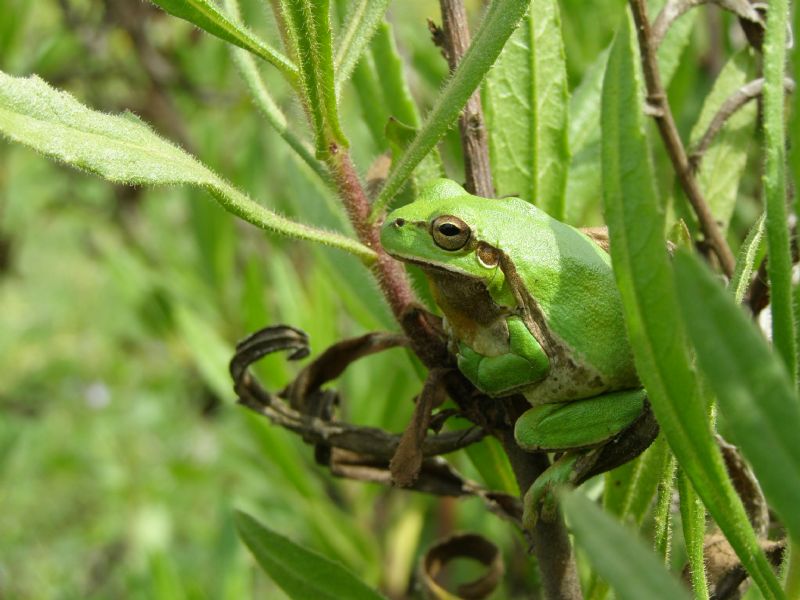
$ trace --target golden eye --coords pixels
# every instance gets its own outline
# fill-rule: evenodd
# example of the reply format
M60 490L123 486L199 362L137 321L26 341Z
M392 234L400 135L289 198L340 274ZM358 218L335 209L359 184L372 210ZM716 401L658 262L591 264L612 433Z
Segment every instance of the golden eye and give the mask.
M445 215L436 218L431 225L431 230L434 241L440 248L450 251L458 250L464 247L470 238L470 229L465 222L454 216Z

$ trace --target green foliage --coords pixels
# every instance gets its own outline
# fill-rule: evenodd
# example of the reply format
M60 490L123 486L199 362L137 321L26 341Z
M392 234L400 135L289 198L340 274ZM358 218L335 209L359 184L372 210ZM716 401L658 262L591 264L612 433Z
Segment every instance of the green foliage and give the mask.
M773 342L793 381L797 380L797 355L796 324L794 320L792 282L792 265L789 234L787 227L786 194L785 105L784 74L786 63L787 26L789 14L788 0L777 0L769 4L768 23L764 41L764 117L765 159L763 181L765 194L767 242L769 257L768 268L772 300L772 336Z
M301 88L306 111L310 116L315 136L317 158L324 159L330 155L332 143L347 148L348 143L340 127L334 81L334 70L332 48L332 34L329 16L330 0L280 0L281 12L285 23L293 54L299 62Z
M296 80L298 73L298 68L284 56L265 42L261 40L245 27L231 21L209 0L150 0L167 12L190 22L211 34L248 51L271 63L284 73L292 81Z
M644 454L565 497L564 508L577 543L587 599L606 598L608 581L620 598L687 597L662 560L672 547L672 571L687 556L696 598L708 597L701 565L706 510L721 527L767 598L782 596L722 467L708 413L718 405L721 430L741 445L783 527L800 540L800 457L795 440L800 411L792 379L796 366L792 265L786 225L786 136L797 138L798 95L783 97L787 1L770 3L770 25L765 41L763 107L754 101L728 119L699 164L699 186L738 254L737 269L726 291L709 268L683 252L670 260L663 235L682 216L695 236L697 230L643 103L635 38L627 18L610 44L626 2L540 2L526 17L527 2L467 2L475 43L453 77L423 24L431 3L367 1L270 0L204 0L152 2L180 19L166 18L146 3L0 0L0 132L40 153L118 183L159 186L154 190L114 187L43 162L27 150L0 146L0 531L0 596L105 598L379 597L404 597L420 554L443 531L475 529L501 546L508 571L496 597L541 593L541 583L516 534L477 501L453 502L331 478L297 437L233 406L227 363L238 338L267 324L290 323L309 332L315 354L344 337L397 326L365 266L376 254L353 238L330 150L348 147L358 173L367 173L380 153L391 152L391 173L372 208L375 219L390 202L407 202L418 183L445 173L460 179L461 154L451 129L465 100L482 84L497 194L520 194L576 226L598 224L604 199L615 264L640 371L663 432ZM734 36L709 36L709 31L734 31L736 19L710 6L684 14L657 50L662 79L689 151L731 93L757 76L759 57ZM406 427L424 371L409 351L398 349L357 362L337 382L343 419L399 433ZM467 477L497 491L519 494L511 464L497 440L490 438L446 459ZM768 256L774 349L738 305L747 305L751 280ZM273 355L252 368L267 388L280 390L300 366ZM800 590L800 553L785 567L787 597ZM333 246L300 245L239 225L237 216L264 230ZM681 513L673 528L674 449ZM282 533L266 528L232 506L241 506ZM602 491L604 512L586 500ZM662 556L646 551L636 531ZM649 1L651 20L663 2ZM43 79L11 76L38 71Z
M253 553L260 564L291 598L298 600L310 598L330 599L351 598L355 600L377 600L384 598L366 586L350 572L339 565L314 552L308 550L267 528L246 513L238 512L235 517L236 525L242 538Z
M366 50L371 38L380 27L390 0L360 0L359 2L351 2L343 24L343 30L337 41L335 56L336 84L338 91L350 77L354 68ZM384 24L383 29L387 29Z
M705 154L700 165L698 180L710 209L724 232L727 228L736 204L738 190L746 166L750 141L754 137L757 108L753 102L732 115ZM697 144L721 106L732 94L749 81L755 78L754 58L744 49L732 57L719 74L711 91L707 96L697 122L692 130L691 145Z
M762 336L711 274L690 256L680 253L676 258L676 271L682 309L702 370L716 394L721 415L751 464L772 506L779 514L793 539L800 539L800 513L796 510L800 503L800 449L796 442L796 426L800 419L800 405L790 377L781 361L772 353Z
M373 218L377 218L402 187L413 171L430 152L455 121L467 100L475 90L500 53L504 45L525 13L530 0L510 0L506 2L494 0L488 8L467 52L435 102L416 136L396 162L390 175L374 203L372 212Z
M604 201L611 240L612 257L626 315L626 320L639 375L646 388L659 424L679 462L707 507L767 597L780 597L780 589L751 529L742 525L748 521L725 470L720 453L714 441L697 381L691 369L684 330L679 316L678 303L663 235L664 217L656 196L642 112L629 110L643 101L637 57L638 53L633 24L625 18L609 57L603 89L603 147ZM633 197L639 199L635 203L624 200Z
M129 184L191 184L207 189L227 210L258 227L302 239L323 243L351 252L368 262L374 259L374 253L354 240L291 221L257 204L179 148L157 136L146 124L130 113L120 116L107 115L87 109L68 94L54 90L38 78L13 78L0 71L0 130L11 139L27 145L48 156L102 176L111 181Z
M656 555L639 540L581 494L573 492L562 496L561 505L568 519L577 543L586 553L599 574L610 582L619 598L633 600L645 598L656 600L672 600L689 598L678 581L664 569Z
M565 61L558 4L555 0L537 3L535 9L527 13L489 73L486 85L486 107L495 190L498 196L515 195L535 204L557 219L564 219L564 197L569 156L567 140L567 86Z

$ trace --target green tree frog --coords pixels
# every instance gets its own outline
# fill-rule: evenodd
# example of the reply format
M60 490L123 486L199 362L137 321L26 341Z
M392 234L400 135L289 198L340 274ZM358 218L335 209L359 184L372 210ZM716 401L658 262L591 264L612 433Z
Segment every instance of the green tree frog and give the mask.
M608 253L582 231L556 220L529 203L518 198L487 199L471 195L453 181L442 179L433 181L422 189L417 201L390 212L381 230L381 242L386 251L397 259L420 266L429 280L434 299L445 316L445 327L460 370L479 390L493 397L522 393L532 406L515 423L514 438L524 450L564 452L562 456L535 482L525 497L525 520L530 524L536 519L540 502L548 497L552 508L552 487L569 480L579 460L630 426L643 413L646 396L638 379L624 324L621 302Z

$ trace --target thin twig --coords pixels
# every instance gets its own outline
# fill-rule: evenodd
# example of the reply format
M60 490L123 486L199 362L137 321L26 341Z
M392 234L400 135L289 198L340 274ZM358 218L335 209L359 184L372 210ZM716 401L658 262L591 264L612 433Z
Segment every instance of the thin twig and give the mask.
M712 3L735 14L745 20L763 26L763 20L756 7L747 0L668 0L653 23L652 28L651 44L655 50L661 45L669 29L678 18L693 8L705 4Z
M763 92L764 78L759 78L745 84L728 97L718 110L700 140L692 150L689 160L696 171L699 167L700 162L716 136L730 117L750 101L760 96ZM794 93L795 83L789 78L785 78L784 87L787 93Z
M476 90L467 102L459 119L460 136L464 156L466 188L470 193L489 198L494 197L494 190L488 151L488 139L480 96L480 90ZM444 35L444 49L451 73L455 70L470 43L470 35L465 8L462 0L440 0Z
M237 391L242 405L254 412L268 418L272 423L301 435L306 442L314 444L323 444L384 460L388 462L394 454L400 440L400 435L390 433L378 428L352 425L348 423L313 417L290 408L286 403L272 395L265 396L255 393L250 384L253 380L247 375L243 380L244 386ZM480 428L474 427L464 431L451 431L426 437L422 444L422 453L425 458L450 453L470 445L485 437L486 432Z
M652 43L652 33L650 23L647 16L645 0L629 0L636 25L647 92L648 112L655 118L661 136L682 188L694 210L707 241L716 255L725 274L729 277L734 273L735 259L699 187L679 134L661 81L655 49Z

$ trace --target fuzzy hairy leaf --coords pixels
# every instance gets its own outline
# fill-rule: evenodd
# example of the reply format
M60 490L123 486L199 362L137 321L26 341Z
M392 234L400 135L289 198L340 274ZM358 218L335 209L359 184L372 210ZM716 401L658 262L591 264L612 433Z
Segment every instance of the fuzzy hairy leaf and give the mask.
M317 157L321 159L327 158L331 151L331 143L347 148L348 142L340 127L334 81L334 72L332 48L332 34L330 22L330 0L281 0L281 9L296 56L299 62L300 78L305 107L310 119L315 136Z
M736 268L731 278L729 288L732 292L736 303L741 304L753 273L764 257L765 249L764 237L766 214L764 212L752 227L742 244L737 257Z
M768 4L767 27L763 49L764 90L763 95L765 161L763 179L766 210L766 223L772 320L772 339L794 382L797 378L796 325L794 321L792 291L792 262L787 217L785 97L784 82L786 67L787 24L789 20L789 9L788 0L773 0Z
M577 543L586 553L595 569L615 590L618 597L625 600L640 600L645 598L655 600L688 600L689 596L678 580L669 573L660 560L641 540L577 491L560 495L561 504Z
M603 89L602 118L603 144L603 192L615 273L622 297L627 326L638 370L661 428L678 460L700 496L766 597L781 598L780 588L751 528L741 524L748 522L745 511L727 475L720 452L715 443L695 374L691 368L684 328L681 324L677 296L663 234L665 218L656 194L643 113L643 98L635 29L629 17L625 17L610 53Z
M374 261L374 252L356 241L341 235L324 231L289 220L256 203L176 145L159 137L150 127L132 114L110 115L87 108L66 92L56 90L37 77L15 78L0 71L0 131L12 140L28 146L52 158L101 176L108 180L132 185L147 184L187 184L202 187L209 191L225 209L260 228L297 238L319 242L348 251L368 262Z
M168 13L190 22L209 33L254 54L276 66L291 82L295 82L298 74L297 67L278 51L262 40L244 26L233 22L224 15L211 0L150 0Z
M529 11L506 45L487 77L485 98L494 184L498 196L516 195L542 208L556 219L563 219L566 179L569 156L567 133L567 76L558 3L554 0L546 0L535 5L535 11Z
M355 66L366 50L371 39L380 25L390 0L360 0L351 3L345 18L341 34L338 40L335 55L335 75L337 92L341 90L342 85L349 79Z
M687 323L700 365L717 397L719 410L737 443L752 466L770 504L780 516L792 539L800 539L800 447L797 443L797 432L800 425L800 402L785 367L756 327L709 271L690 255L680 252L676 257L676 272L682 311Z

